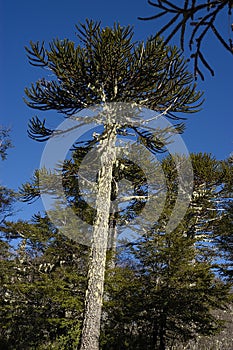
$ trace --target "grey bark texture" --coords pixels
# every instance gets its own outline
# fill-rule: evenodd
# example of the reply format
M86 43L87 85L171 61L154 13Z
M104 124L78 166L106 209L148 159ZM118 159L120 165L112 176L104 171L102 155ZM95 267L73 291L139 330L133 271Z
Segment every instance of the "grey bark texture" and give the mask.
M100 148L100 161L101 165L98 178L98 190L96 200L96 219L93 228L93 240L91 250L89 263L88 280L85 302L85 312L82 332L81 345L80 350L99 350L99 344L100 326L103 298L106 256L107 246L108 248L109 223L109 219L111 204L111 188L113 168L116 158L116 150L115 146L116 142L116 127L113 125L106 125L106 136L102 141Z

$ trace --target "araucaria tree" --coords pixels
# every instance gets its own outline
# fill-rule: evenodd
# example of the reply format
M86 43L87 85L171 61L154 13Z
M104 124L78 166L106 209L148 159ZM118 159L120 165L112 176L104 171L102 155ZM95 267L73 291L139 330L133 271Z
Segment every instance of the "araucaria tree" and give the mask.
M47 50L43 44L31 42L31 46L27 50L30 63L50 71L47 75L25 90L27 97L26 102L29 107L42 111L55 110L67 118L84 109L96 105L101 105L107 116L99 122L103 124L103 132L92 143L99 147L100 161L100 167L97 179L96 212L93 223L92 242L89 263L89 270L81 344L81 350L97 350L99 346L99 339L107 245L109 230L109 220L113 171L116 160L116 141L118 136L134 133L141 143L153 151L159 150L165 145L151 130L147 130L140 124L135 125L130 118L118 118L114 111L109 109L109 104L113 105L117 102L139 105L164 114L168 117L177 120L182 119L178 113L191 113L196 111L200 104L200 94L196 90L192 75L186 70L186 65L178 49L166 46L160 38L154 39L150 38L144 43L133 42L133 33L131 27L121 27L118 23L112 28L107 27L102 29L100 23L88 22L77 27L79 43L76 47L73 41L66 40L55 40L51 42ZM47 128L45 122L36 117L31 120L29 133L31 137L39 141L45 141L52 135L56 134L52 129ZM176 128L178 132L182 130L180 123Z

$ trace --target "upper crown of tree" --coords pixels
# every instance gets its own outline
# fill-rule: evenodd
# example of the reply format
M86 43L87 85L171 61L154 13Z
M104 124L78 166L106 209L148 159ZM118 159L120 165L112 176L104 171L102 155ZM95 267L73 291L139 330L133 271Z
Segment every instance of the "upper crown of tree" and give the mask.
M49 45L49 49L46 49L44 44L30 42L30 48L26 48L31 65L42 67L50 71L46 78L39 79L36 83L25 89L27 97L26 102L30 107L40 110L56 110L66 115L71 115L85 108L98 104L113 102L132 102L159 112L164 112L169 117L175 119L183 119L172 113L189 113L196 112L201 104L200 100L201 94L196 91L196 86L193 82L193 76L187 71L185 61L181 56L181 52L175 47L165 46L161 38L150 38L145 42L132 42L133 32L131 26L123 27L116 23L112 29L108 27L101 29L100 24L87 20L86 24L77 25L77 36L80 42L77 46L71 41L67 39L61 40L53 40ZM35 118L31 123L31 136L36 135L49 136L52 131L46 128L43 122ZM51 81L51 71L54 77Z

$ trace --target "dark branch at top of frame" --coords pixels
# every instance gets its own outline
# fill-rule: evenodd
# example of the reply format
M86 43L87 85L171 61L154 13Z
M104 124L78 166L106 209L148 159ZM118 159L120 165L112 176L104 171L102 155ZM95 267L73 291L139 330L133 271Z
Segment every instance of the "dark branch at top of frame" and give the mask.
M233 4L233 0L206 0L199 3L195 0L184 0L182 7L178 6L175 1L161 0L154 1L148 0L148 3L158 11L155 15L148 17L137 17L141 20L155 20L162 17L169 16L169 18L159 31L156 34L156 36L165 35L165 46L179 32L179 36L180 46L183 51L185 50L185 37L187 36L188 45L190 52L190 59L193 59L194 65L194 73L195 77L200 76L202 80L204 80L204 76L201 65L205 67L210 72L213 77L214 71L204 54L203 49L203 44L207 37L207 33L211 32L227 51L233 54L233 24L230 24L230 17L232 13ZM217 27L216 22L217 16L225 9L227 9L228 25L229 38L224 38ZM187 25L189 24L191 28L191 33L187 35Z

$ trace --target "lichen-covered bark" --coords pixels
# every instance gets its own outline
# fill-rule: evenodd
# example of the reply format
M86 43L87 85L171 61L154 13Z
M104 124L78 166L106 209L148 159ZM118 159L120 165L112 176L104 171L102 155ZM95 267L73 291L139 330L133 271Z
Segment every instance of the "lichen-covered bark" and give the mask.
M116 127L112 125L106 127L106 138L102 141L100 153L101 152L100 158L101 166L98 178L98 191L96 201L96 209L97 211L96 218L93 229L93 241L91 249L90 259L89 263L88 282L85 301L85 312L82 333L81 345L80 350L99 350L99 343L100 325L102 305L104 286L104 281L106 258L106 254L108 242L109 226L109 217L111 202L111 187L113 167L116 159L116 151L115 147L116 139Z

